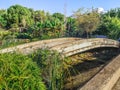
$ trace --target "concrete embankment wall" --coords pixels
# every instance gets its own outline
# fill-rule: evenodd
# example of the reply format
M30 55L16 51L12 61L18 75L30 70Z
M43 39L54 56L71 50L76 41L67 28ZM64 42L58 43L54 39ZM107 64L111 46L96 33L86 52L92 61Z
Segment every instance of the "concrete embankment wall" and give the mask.
M80 90L111 90L112 88L120 77L120 55L119 55L114 59L107 65L97 74L89 81L81 88L77 89Z

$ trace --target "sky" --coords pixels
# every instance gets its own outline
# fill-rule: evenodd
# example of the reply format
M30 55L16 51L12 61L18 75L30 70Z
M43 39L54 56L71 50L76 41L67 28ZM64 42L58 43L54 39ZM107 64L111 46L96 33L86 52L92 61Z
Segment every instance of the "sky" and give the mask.
M104 8L105 11L112 9L110 8L115 8L120 7L120 0L0 0L0 9L6 9L13 5L18 4L29 8L33 8L35 10L44 10L50 12L51 14L57 12L63 13L63 15L65 11L64 9L66 6L66 15L69 16L73 14L73 11L75 11L79 9L80 8L93 8L91 7L96 8Z

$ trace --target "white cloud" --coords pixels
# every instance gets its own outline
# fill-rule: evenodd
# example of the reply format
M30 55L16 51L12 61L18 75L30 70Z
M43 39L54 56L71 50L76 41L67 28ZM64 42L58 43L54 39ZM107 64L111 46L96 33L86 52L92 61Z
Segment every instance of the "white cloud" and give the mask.
M98 8L97 9L98 13L104 13L105 12L104 8L100 7Z

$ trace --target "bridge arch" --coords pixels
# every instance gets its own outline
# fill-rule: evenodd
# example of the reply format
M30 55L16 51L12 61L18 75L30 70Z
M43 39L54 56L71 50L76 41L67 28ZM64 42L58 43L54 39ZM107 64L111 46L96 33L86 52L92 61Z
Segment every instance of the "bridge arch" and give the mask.
M79 38L59 38L57 39L43 40L35 42L28 43L20 45L13 47L7 48L0 50L0 53L14 52L15 51L20 52L24 54L28 54L33 52L34 51L38 49L47 47L48 48L51 50L55 50L61 53L62 55L67 57L68 56L69 56L82 52L92 49L96 48L105 47L110 47L119 48L120 44L119 42L111 39L101 38L84 39Z
M120 45L119 42L111 39L99 38L94 38L92 39L87 39L81 40L77 42L72 44L73 45L68 45L67 47L63 47L59 50L57 51L61 52L64 56L69 56L82 52L92 49L104 47L108 47L119 48Z

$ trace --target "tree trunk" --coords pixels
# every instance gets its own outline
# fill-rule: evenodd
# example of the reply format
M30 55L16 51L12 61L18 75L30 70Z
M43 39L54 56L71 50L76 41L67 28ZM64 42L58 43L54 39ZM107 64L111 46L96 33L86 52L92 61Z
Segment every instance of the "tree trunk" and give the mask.
M89 36L88 32L86 32L87 36L88 39L89 37Z
M92 32L90 32L90 38L92 38Z

